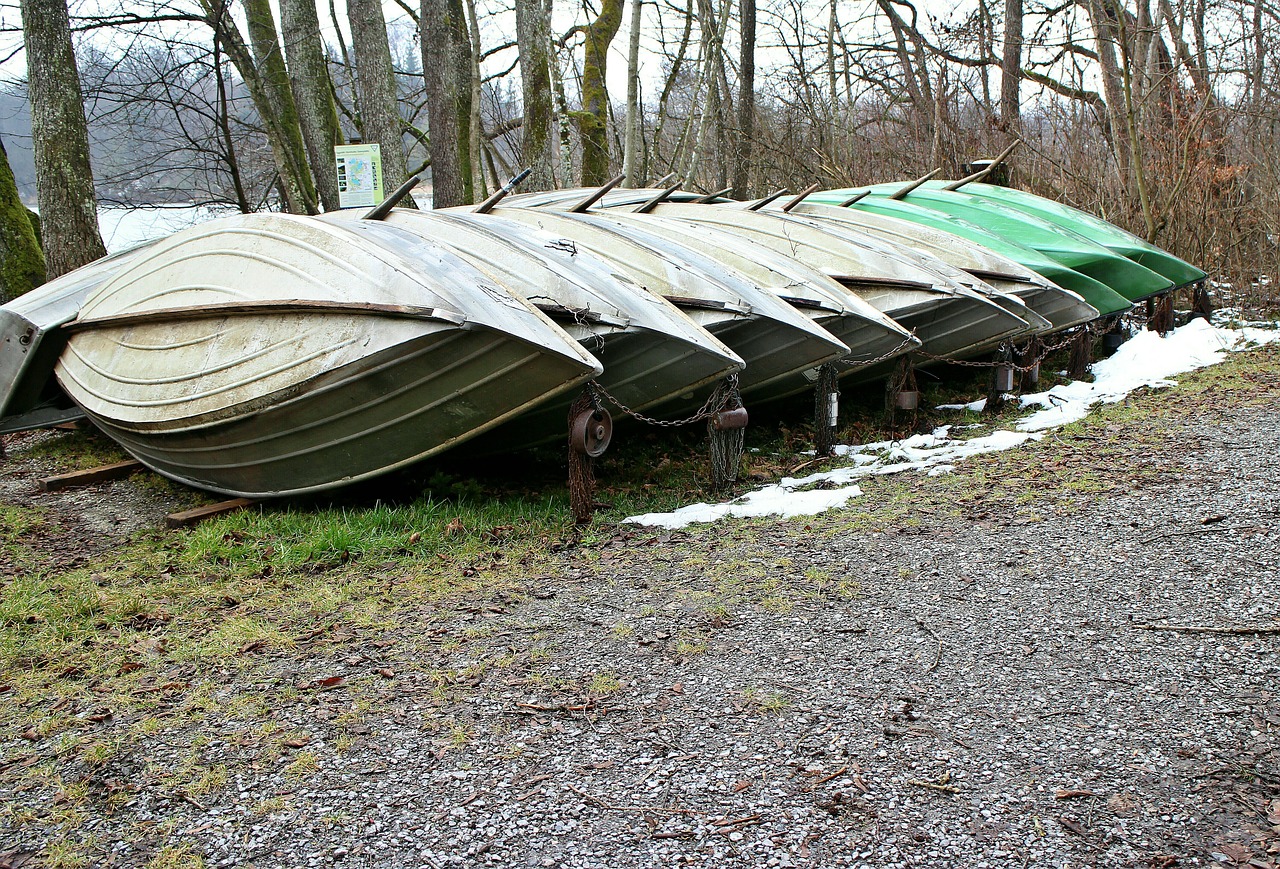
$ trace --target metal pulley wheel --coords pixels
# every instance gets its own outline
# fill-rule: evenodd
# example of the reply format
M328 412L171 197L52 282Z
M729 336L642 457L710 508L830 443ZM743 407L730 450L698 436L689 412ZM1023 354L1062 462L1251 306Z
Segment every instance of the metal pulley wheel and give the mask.
M748 421L748 414L745 407L739 407L718 412L712 418L712 424L715 429L723 431L746 428Z
M611 441L612 433L612 418L606 410L586 410L576 416L570 425L570 442L573 450L588 457L598 457L606 451Z

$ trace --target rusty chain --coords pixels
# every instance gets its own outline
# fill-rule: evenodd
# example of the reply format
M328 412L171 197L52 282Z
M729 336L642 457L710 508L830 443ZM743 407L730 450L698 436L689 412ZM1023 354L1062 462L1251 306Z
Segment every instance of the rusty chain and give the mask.
M858 368L870 366L893 358L899 355L912 344L918 342L913 330L899 345L879 356L866 360L852 360L848 357L843 357L837 360L838 364L848 368Z
M915 353L935 361L939 361L962 367L983 368L1008 367L1015 371L1024 372L1032 370L1051 354L1068 346L1074 341L1079 332L1073 329L1064 340L1058 343L1044 347L1034 361L1026 365L1016 365L1011 361L994 361L958 360L918 350ZM1008 348L1014 356L1024 356L1030 351L1031 341L1029 340L1020 352L1015 345L1003 344L998 352ZM1092 331L1091 327L1087 324L1083 328Z
M602 396L623 413L642 423L662 427L677 427L691 424L708 419L723 410L729 403L738 389L738 374L730 374L719 383L699 410L692 416L678 420L661 420L645 416L625 405L610 393L596 380L589 381L587 385L593 392Z

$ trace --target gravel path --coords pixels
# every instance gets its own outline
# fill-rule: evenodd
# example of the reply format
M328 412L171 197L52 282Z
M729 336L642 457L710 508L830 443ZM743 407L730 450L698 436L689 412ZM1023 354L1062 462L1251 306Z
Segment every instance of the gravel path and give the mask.
M417 633L332 642L270 684L302 686L274 714L299 745L266 758L233 711L237 692L266 685L223 684L213 697L227 711L200 726L203 761L228 766L227 785L197 798L141 788L114 813L93 817L85 827L117 866L146 862L130 841L137 829L163 824L169 840L219 867L647 866L1272 866L1280 851L1280 634L1150 630L1151 625L1229 628L1278 623L1280 401L1175 418L1143 459L1163 472L1059 508L1029 501L1039 514L981 506L922 514L881 532L842 529L839 515L803 523L750 523L692 533L623 532L610 544L563 553L555 574L529 578L527 593L477 602L473 612L445 622L424 618ZM15 866L50 834L37 823L0 830L0 849ZM192 741L157 738L142 763L179 763ZM378 673L383 676L321 692L320 677Z

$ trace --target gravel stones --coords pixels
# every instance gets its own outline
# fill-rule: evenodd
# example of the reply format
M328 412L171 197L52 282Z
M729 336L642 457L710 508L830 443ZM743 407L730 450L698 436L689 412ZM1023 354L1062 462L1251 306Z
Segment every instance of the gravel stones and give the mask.
M94 818L93 835L118 866L145 864L149 854L122 846L139 824L163 823L208 865L233 867L672 866L1148 866L1269 865L1279 845L1267 812L1279 810L1277 635L1161 631L1150 626L1273 624L1277 615L1279 406L1222 408L1220 418L1176 418L1152 455L1170 473L1026 519L932 513L918 524L879 532L831 533L836 524L761 523L653 538L635 531L618 546L565 552L557 575L536 582L556 594L524 597L452 625L443 639L406 631L372 663L349 665L347 684L326 692L300 691L274 712L280 726L311 735L304 746L266 762L226 710L151 745L152 762L189 753L196 733L204 763L226 765L230 783L196 798L142 787L113 812ZM38 820L0 830L0 852L39 849L58 834ZM365 646L320 650L316 673L337 672ZM395 679L353 675L372 666L392 668ZM224 685L228 709L239 688ZM305 751L315 766L296 766Z

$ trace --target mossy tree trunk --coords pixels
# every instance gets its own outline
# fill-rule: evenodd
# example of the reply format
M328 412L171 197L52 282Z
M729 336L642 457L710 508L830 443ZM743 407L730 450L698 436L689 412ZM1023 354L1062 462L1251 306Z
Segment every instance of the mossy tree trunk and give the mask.
M257 111L269 144L286 208L289 212L306 214L315 213L318 209L314 188L305 161L300 164L292 145L293 135L286 130L286 122L275 110L276 100L266 82L266 74L260 72L254 56L232 16L228 0L200 0L206 19L221 47L238 72ZM293 120L296 127L296 113Z
M380 0L348 0L347 6L356 66L355 73L359 110L364 126L364 142L380 144L385 190L389 193L406 179L407 171L403 136L403 125L399 114L394 72L388 42L387 30ZM413 200L407 196L400 204L411 207Z
M9 301L43 283L46 276L45 261L26 207L22 204L3 144L0 139L0 304Z
M72 44L65 0L20 0L28 69L36 179L47 275L50 280L105 255L97 220L97 205L90 162L88 136L79 77Z
M602 0L599 16L584 28L585 37L582 76L582 110L576 114L582 146L582 185L595 186L605 183L610 176L611 165L608 135L608 120L609 100L606 82L608 50L621 25L624 9L624 0Z
M555 151L552 127L554 117L550 46L550 20L542 0L516 0L517 29L523 104L522 143L523 161L533 171L525 186L529 190L546 190L555 188Z
M470 135L471 107L471 41L462 0L422 0L421 14L423 70L426 89L434 204L438 208L467 204L474 202L474 168L471 162Z
M316 188L325 210L336 210L339 204L334 152L332 147L343 143L343 139L319 26L315 0L281 0L281 28L290 80L292 84L299 122L306 144Z
M290 84L290 77L286 67L272 10L268 0L244 0L249 39L257 69L262 81L262 89L274 116L288 164L288 170L295 180L297 191L305 203L305 213L319 212L318 198L310 170L297 108Z

